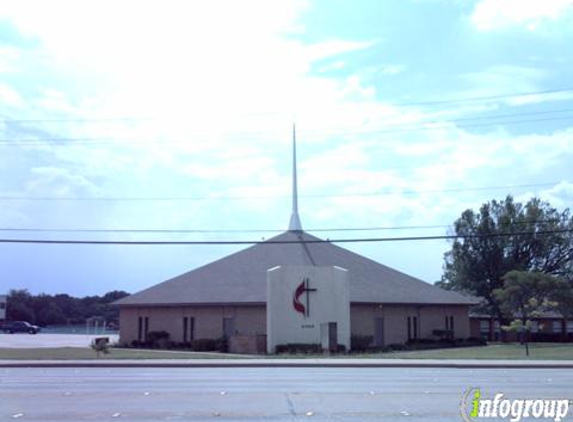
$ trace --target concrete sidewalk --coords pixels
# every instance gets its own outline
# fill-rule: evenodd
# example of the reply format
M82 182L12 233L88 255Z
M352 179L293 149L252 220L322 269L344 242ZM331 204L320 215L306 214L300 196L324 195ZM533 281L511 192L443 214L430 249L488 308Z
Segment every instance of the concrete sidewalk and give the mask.
M270 359L167 359L113 360L109 359L93 360L0 360L0 368L18 368L83 367L106 368L243 368L265 368L269 367L286 368L317 368L322 367L331 368L480 368L531 369L545 369L549 368L562 369L573 369L573 361L545 360L449 360L427 359L343 359L336 358L330 359Z

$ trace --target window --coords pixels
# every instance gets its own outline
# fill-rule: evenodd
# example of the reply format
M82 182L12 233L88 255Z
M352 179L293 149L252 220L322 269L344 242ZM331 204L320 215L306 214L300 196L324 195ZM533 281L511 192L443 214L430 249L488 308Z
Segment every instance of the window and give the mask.
M455 317L451 316L449 318L449 330L451 333L451 338L455 337L454 336L455 329L454 328L454 318Z
M193 317L184 317L183 320L183 342L187 343L194 340L195 322L195 318Z
M140 317L138 319L138 340L141 341L142 341L143 337L143 319L144 318Z
M566 329L567 333L573 333L573 321L567 321Z
M501 332L501 328L500 323L499 321L494 321L494 331L495 333L499 333Z
M489 334L489 321L487 320L480 320L480 333L483 334Z
M195 319L194 317L190 317L189 320L189 341L193 341L195 338Z
M144 339L147 340L147 338L149 330L149 317L145 317L144 320Z
M539 330L539 325L538 321L531 321L530 332L533 333L537 333Z
M411 317L407 317L407 336L408 340L411 340L412 338L412 330L411 321Z
M418 319L417 317L413 317L413 338L416 339L418 338Z
M4 302L0 302L0 309L6 309L6 303Z
M553 328L553 332L556 333L561 333L562 331L562 324L561 320L553 320L553 324L552 322Z
M188 342L188 317L184 317L183 320L183 342L186 343Z

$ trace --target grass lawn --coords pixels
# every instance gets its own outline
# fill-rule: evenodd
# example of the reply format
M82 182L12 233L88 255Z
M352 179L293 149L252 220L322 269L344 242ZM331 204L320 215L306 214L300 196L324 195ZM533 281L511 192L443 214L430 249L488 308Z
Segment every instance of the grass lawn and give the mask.
M398 352L358 355L367 358L388 358L411 359L527 359L524 346L520 344L512 343L507 344L495 343L487 346L444 349L417 351ZM573 343L536 343L529 345L530 353L529 359L539 360L543 359L554 360L573 360Z
M98 359L95 352L91 348L69 347L62 347L60 348L36 348L32 349L8 348L0 348L0 360L73 360ZM212 353L197 353L155 350L126 349L110 348L110 354L101 354L99 360L122 359L213 359L220 358L225 359L236 358L238 355L231 355Z
M370 359L374 358L387 359L526 359L524 346L518 344L491 344L487 346L416 351L392 352L369 354L335 355L331 358L357 358ZM49 360L98 359L95 352L89 348L64 347L62 348L44 348L28 349L0 348L0 360ZM212 353L201 353L154 350L128 349L111 348L109 354L100 356L99 360L120 359L232 359L243 357L239 355ZM551 360L573 360L573 343L539 343L530 345L530 355L529 359L536 360L546 359ZM325 356L316 354L294 355L285 354L276 356L265 356L269 358L300 358L304 359L313 358L324 358ZM244 358L254 358L245 354Z

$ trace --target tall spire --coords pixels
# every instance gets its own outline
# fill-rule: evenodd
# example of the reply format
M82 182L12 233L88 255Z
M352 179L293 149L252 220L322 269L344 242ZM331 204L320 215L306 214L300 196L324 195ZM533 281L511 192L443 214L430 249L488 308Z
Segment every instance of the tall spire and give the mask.
M295 124L293 124L293 166L292 173L293 177L292 186L292 211L290 219L289 227L289 231L302 231L302 227L298 213L298 203L297 180L297 171L296 148L296 133Z

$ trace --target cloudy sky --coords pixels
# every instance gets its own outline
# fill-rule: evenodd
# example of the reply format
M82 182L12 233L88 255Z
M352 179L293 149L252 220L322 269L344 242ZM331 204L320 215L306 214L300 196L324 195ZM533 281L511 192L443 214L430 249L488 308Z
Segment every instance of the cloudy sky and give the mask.
M463 210L511 194L523 201L538 195L560 209L573 206L573 0L552 0L240 1L174 2L84 1L8 1L0 10L0 239L193 240L261 240L286 230L290 212L290 147L292 122L296 121L299 158L300 213L304 229L326 239L442 235ZM134 292L225 255L244 246L167 246L61 245L1 243L0 248L0 292L23 287L34 293L102 294L115 288ZM351 243L345 247L432 283L441 277L446 240L384 243ZM367 231L321 231L342 228L381 228ZM172 230L176 232L132 232L128 230ZM113 233L73 230L120 230Z

